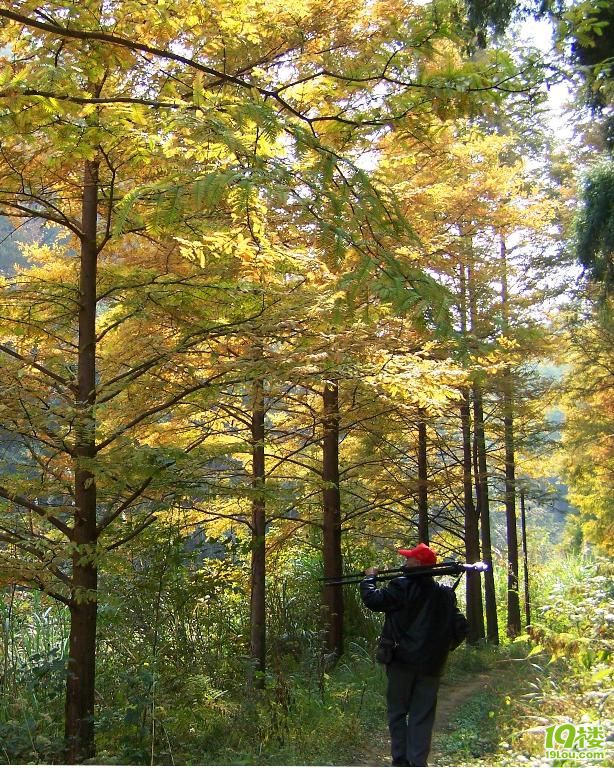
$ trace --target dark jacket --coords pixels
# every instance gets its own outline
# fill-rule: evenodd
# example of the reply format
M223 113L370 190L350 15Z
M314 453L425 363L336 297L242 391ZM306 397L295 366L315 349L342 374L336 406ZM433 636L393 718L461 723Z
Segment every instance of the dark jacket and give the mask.
M359 584L363 602L370 610L386 612L382 636L397 644L394 654L394 660L412 667L424 675L438 676L442 673L450 647L456 608L456 597L453 590L434 581L433 576L416 575L408 577L402 576L391 581L383 588L376 588L376 577L367 577Z

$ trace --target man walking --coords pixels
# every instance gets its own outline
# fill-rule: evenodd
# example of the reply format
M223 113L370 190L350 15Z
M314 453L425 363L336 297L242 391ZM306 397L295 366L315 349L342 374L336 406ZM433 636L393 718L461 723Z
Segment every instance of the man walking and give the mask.
M360 587L362 600L370 610L386 612L381 639L392 650L389 658L385 659L387 678L387 706L393 766L426 766L430 748L440 679L454 636L456 645L466 633L466 622L456 607L456 598L453 590L434 581L433 576L419 573L411 574L411 569L423 566L435 565L437 559L434 551L422 543L412 549L401 549L397 552L406 558L407 574L394 579L384 588L376 587L377 568L368 568Z

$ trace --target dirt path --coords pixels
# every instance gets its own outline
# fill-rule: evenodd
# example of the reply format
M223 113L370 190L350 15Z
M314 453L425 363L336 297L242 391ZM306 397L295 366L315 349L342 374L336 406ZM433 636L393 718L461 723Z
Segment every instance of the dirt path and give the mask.
M487 687L491 679L488 673L480 673L464 680L451 683L444 678L439 691L437 712L435 722L432 749L429 762L431 766L438 766L445 765L441 762L442 756L438 747L440 735L450 732L453 728L452 724L459 707L462 703ZM374 738L370 747L357 757L352 765L359 766L390 766L389 738L387 729L384 722L381 728L374 734Z
M431 753L429 759L430 765L435 766L445 765L441 760L441 756L438 747L440 735L451 732L454 728L453 723L460 707L464 702L481 692L488 687L492 677L487 673L479 673L461 682L454 684L446 684L445 677L442 682L438 697L438 704Z

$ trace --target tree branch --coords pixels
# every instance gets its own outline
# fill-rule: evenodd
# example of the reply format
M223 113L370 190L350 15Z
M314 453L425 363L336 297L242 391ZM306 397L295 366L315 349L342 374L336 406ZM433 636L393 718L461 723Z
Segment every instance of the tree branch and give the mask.
M191 58L127 38L102 32L69 29L54 23L41 22L19 13L4 9L0 9L0 16L15 21L28 27L36 29L64 38L70 38L80 40L94 40L149 54L155 57L183 64L195 70L211 76L215 78L215 82L206 84L206 87L215 87L225 83L234 85L247 90L255 89L262 96L272 98L289 112L303 121L310 124L312 120L293 107L274 90L269 90L247 80L222 72L198 62Z
M121 503L117 509L103 517L97 527L97 535L99 535L140 496L141 496L154 479L155 474L152 474L126 499Z
M263 314L264 310L259 310L257 314L239 321L198 331L188 335L179 345L172 350L172 354L182 354L187 352L195 346L205 340L227 335L234 327L244 325L257 319ZM145 374L158 363L171 354L170 352L164 352L154 356L140 364L104 382L97 388L97 392L101 392L114 386L125 379L134 380ZM97 398L97 404L103 404L115 398L122 390L112 390L107 396Z
M97 105L116 104L136 104L145 106L149 106L160 109L177 109L181 108L194 110L199 108L192 104L180 102L166 102L158 100L133 97L83 97L57 93L28 88L17 91L13 89L9 90L0 91L0 98L20 96L27 96L45 98L52 98L58 101L65 101L76 104L81 105L93 104ZM3 14L0 10L0 16Z
M13 493L4 487L0 487L0 497L4 498L22 507L29 509L34 512L42 518L48 521L65 535L70 538L72 532L71 528L55 517L45 508L33 502L18 494Z
M122 427L100 443L96 445L95 450L97 454L99 452L128 430L142 422L149 417L166 410L174 405L178 404L186 397L194 393L211 385L212 382L224 375L224 373L219 373L203 382L201 382L186 389L159 405L151 408L140 414L127 424ZM239 383L243 380L241 378L227 383L235 384Z
M140 533L156 521L155 515L151 512L151 516L147 518L143 523L124 537L114 542L106 547L107 552L119 547L138 536Z
M42 562L44 567L60 581L70 588L72 585L70 578L59 569L51 564L55 554L51 553L51 560L49 560L49 553L41 550L24 541L23 537L17 536L14 532L8 531L8 535L4 535L0 534L0 541L10 544L27 553L32 555Z
M78 238L82 238L82 234L78 227L73 224L69 219L61 214L57 216L52 215L46 211L30 208L17 202L4 200L0 200L0 206L10 206L10 210L4 210L0 207L0 215L11 217L22 218L43 219L47 221L51 221L72 231Z
M66 387L76 392L76 389L69 380L52 371L38 363L25 357L9 347L3 344L0 344L0 351L22 362L56 381Z

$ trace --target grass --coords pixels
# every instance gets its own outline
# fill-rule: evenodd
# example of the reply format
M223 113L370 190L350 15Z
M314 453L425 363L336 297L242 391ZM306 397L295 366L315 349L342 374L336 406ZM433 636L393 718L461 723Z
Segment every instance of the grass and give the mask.
M373 735L385 733L385 677L381 667L373 663L370 649L363 640L349 643L347 653L335 669L326 673L316 644L301 657L283 657L269 672L266 691L258 697L247 690L245 669L223 670L213 663L188 670L170 665L158 671L155 702L144 665L120 666L101 656L98 681L99 703L96 764L156 764L352 765L360 754L368 754ZM435 744L438 765L534 765L543 764L545 727L558 723L600 722L610 733L613 728L608 696L614 686L610 661L613 647L612 625L608 618L613 612L611 566L565 563L543 575L540 586L549 603L536 610L531 635L498 647L460 648L452 654L446 676L445 694L457 697ZM0 687L0 763L53 763L60 755L63 687L62 628L41 604L22 605L23 625L32 631L4 637L4 649L11 648L11 672Z
M450 722L450 732L444 734L439 738L437 743L440 753L445 756L445 764L450 765L459 765L494 753L499 742L499 736L496 719L490 716L499 708L499 696L490 690L482 694L474 696L461 706L457 715Z
M461 706L449 732L440 739L441 763L497 766L545 765L545 728L565 723L601 725L606 734L614 732L611 695L614 691L614 677L611 663L614 641L611 617L614 610L613 568L609 562L563 558L559 562L538 575L542 592L549 601L536 610L530 634L495 650L481 649L465 651L453 658L451 677L459 686L468 672L486 671L489 677L488 689L473 696ZM554 761L553 766L578 765L578 761Z

